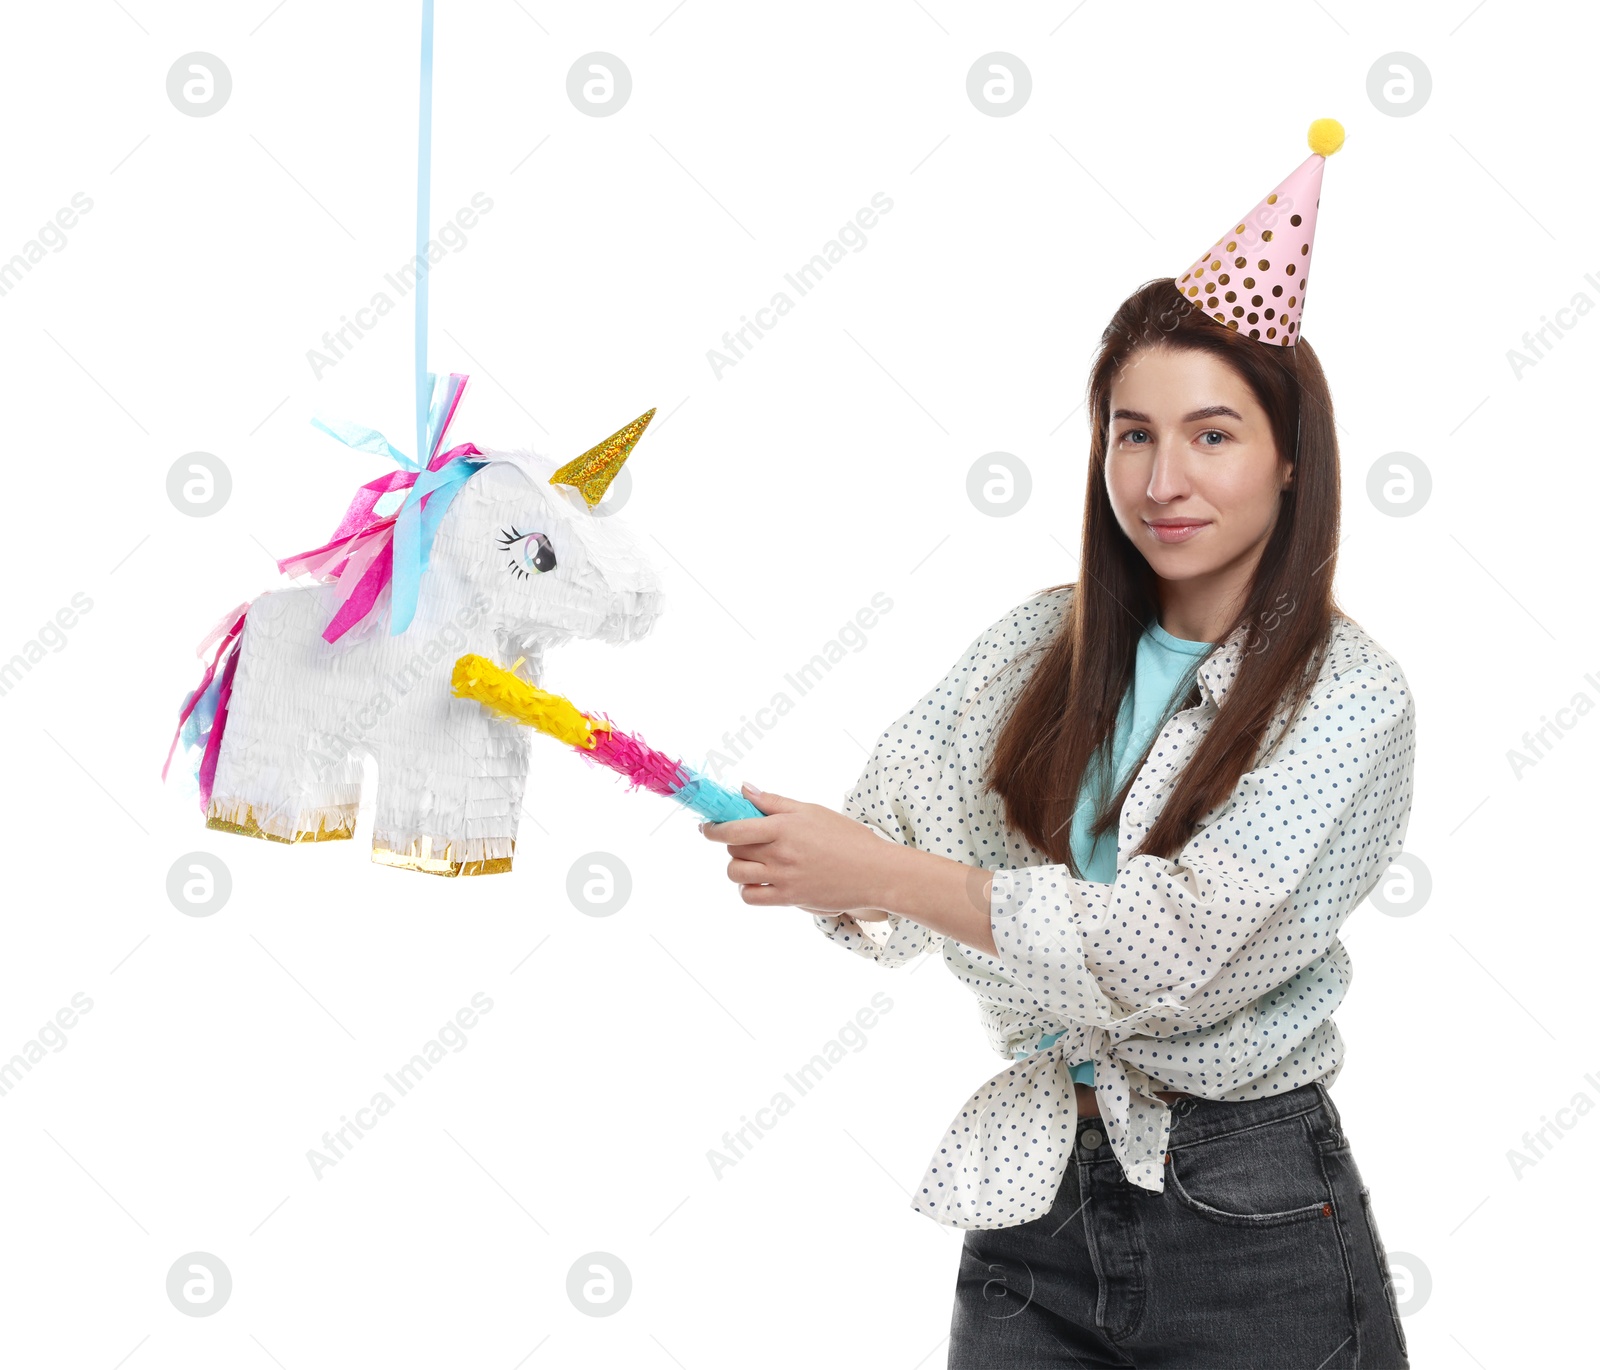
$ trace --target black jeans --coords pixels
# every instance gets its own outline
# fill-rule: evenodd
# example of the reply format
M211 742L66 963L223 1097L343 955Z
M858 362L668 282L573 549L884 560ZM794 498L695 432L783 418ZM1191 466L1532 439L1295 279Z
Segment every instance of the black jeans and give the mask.
M1075 1152L1051 1211L1023 1225L965 1233L950 1333L949 1370L1028 1370L1044 1366L1092 1370L1409 1370L1388 1264L1365 1187L1327 1088L1315 1082L1287 1092L1240 1103L1188 1098L1175 1102L1162 1194L1126 1182L1098 1118L1079 1116Z

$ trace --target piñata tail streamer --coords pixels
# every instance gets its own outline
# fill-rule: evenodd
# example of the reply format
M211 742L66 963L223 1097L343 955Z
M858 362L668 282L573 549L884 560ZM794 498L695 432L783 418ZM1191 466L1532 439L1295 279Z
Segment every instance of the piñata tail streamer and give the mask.
M650 747L640 736L617 729L609 717L584 714L568 699L531 684L478 654L460 656L452 671L451 684L454 695L475 700L501 716L526 725L566 743L592 763L602 765L626 777L632 785L675 800L709 821L722 822L738 818L764 816L755 805L684 763Z
M216 643L216 650L198 686L186 696L161 775L166 780L174 752L180 738L193 756L200 811L204 814L208 811L216 767L227 719L229 701L248 605L243 602L218 621L196 650L202 660L207 649Z

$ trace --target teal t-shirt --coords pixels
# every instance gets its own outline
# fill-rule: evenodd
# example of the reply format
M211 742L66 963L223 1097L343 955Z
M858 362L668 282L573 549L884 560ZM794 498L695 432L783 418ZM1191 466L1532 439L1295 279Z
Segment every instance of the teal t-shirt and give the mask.
M1134 680L1123 700L1112 736L1115 782L1105 793L1115 793L1192 685L1198 662L1214 645L1173 637L1153 619L1138 642ZM1116 872L1117 833L1104 834L1091 848L1088 831L1098 808L1093 785L1084 784L1075 812L1070 838L1074 857L1087 880L1111 884ZM1074 1063L1069 1070L1074 1080L1092 1085L1095 1078L1093 1060ZM1044 1035L1036 1049L1048 1048L1062 1033ZM1017 1059L1030 1054L1027 1049L1017 1049Z

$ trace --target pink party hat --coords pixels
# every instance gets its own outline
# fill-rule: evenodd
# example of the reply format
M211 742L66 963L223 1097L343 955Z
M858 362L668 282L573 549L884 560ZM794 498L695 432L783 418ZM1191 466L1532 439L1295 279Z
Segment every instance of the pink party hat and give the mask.
M1312 154L1174 282L1182 293L1217 321L1265 343L1291 347L1296 340L1304 302L1325 159L1343 145L1345 131L1335 119L1317 119L1307 133Z

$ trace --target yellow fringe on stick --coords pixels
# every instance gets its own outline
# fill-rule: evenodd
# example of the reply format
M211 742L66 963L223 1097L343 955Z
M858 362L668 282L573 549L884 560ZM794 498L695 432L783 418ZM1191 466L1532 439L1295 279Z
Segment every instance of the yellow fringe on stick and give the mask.
M474 699L513 721L523 723L573 746L588 750L594 749L593 729L606 724L593 721L566 698L530 684L481 655L469 654L458 659L452 671L451 682L453 693L459 697Z

